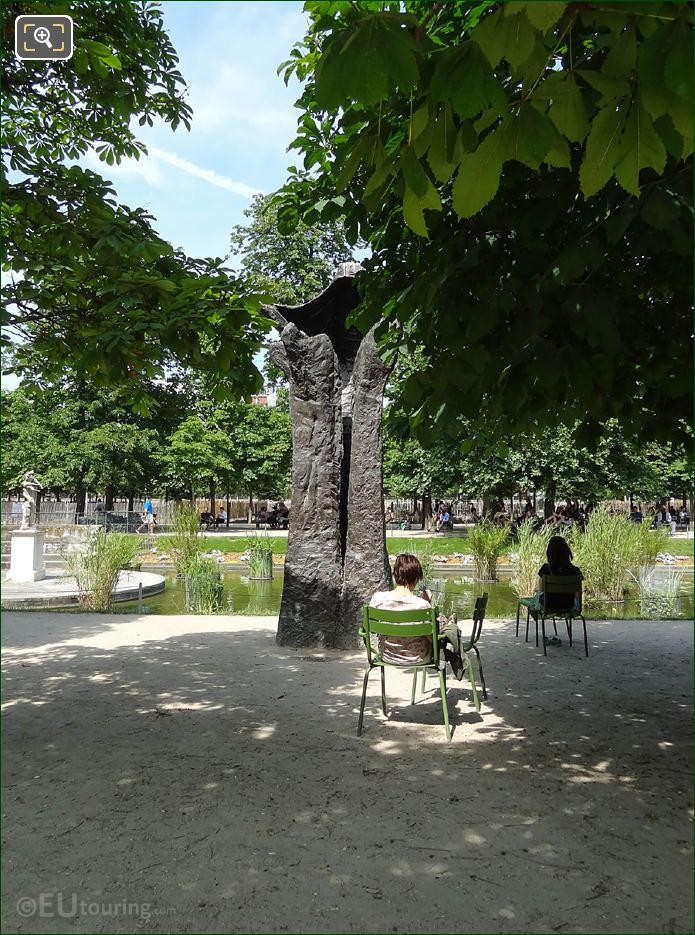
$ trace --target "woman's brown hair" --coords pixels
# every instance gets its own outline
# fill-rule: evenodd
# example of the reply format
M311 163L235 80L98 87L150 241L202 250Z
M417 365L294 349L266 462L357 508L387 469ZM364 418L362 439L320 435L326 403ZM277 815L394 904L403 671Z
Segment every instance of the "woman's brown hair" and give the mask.
M420 562L416 556L408 553L401 553L396 558L394 566L394 578L397 585L405 586L411 588L415 586L423 577L423 571Z

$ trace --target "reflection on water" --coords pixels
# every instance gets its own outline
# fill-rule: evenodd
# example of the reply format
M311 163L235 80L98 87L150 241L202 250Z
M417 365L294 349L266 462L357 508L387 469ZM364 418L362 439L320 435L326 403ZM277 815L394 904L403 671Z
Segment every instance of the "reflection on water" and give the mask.
M428 583L438 607L448 612L456 611L463 618L471 616L476 597L485 592L489 594L487 616L491 618L511 618L516 616L517 598L511 587L508 578L493 582L479 582L467 575L453 572L438 572ZM222 613L258 615L274 615L279 613L283 581L283 574L276 569L272 580L250 580L247 576L236 571L228 571L223 574L223 586ZM155 614L177 614L185 612L183 581L176 581L173 573L165 574L167 583L163 593L143 599L143 611ZM620 603L604 602L585 606L585 614L592 619L638 619L641 615L639 601L631 600ZM688 573L681 596L675 599L674 610L666 616L693 618L692 574ZM137 610L137 602L125 602L113 605L113 612L131 613Z

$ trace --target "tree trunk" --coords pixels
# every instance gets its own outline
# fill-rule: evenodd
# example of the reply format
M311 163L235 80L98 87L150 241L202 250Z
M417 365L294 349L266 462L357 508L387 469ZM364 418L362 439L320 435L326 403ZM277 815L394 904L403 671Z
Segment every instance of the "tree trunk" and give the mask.
M57 487L53 487L52 490L56 500L56 502L61 502L61 488Z
M87 490L83 483L77 486L76 497L76 513L79 515L84 515L86 507Z
M229 528L230 521L231 507L231 503L229 493L227 490L226 495L226 512L227 516L226 523L226 528Z
M210 512L215 518L217 513L216 508L216 486L215 481L211 479L210 482Z
M555 502L554 500L556 492L556 482L552 481L547 484L545 492L544 514L545 518L551 517L555 510Z
M251 492L249 493L248 508L248 523L252 524L254 520L253 499L253 493Z
M432 500L430 492L424 492L422 496L422 529L425 530L427 526L427 521L432 518Z
M115 489L113 484L108 484L106 488L105 497L105 510L109 511L113 510Z
M189 497L190 503L192 508L195 508L195 496L194 485L191 480L189 487Z
M127 495L127 512L134 512L134 502L135 492L132 487L128 488Z

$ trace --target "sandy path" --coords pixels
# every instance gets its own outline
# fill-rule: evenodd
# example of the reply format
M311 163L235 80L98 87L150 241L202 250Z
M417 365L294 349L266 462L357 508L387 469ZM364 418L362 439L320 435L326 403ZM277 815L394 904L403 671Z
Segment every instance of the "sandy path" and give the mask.
M408 677L389 673L390 721L378 714L377 677L373 677L363 738L354 736L363 656L278 649L271 618L136 617L7 613L3 615L5 652L4 877L3 932L690 932L692 928L690 792L692 623L685 622L590 623L590 658L577 646L552 649L547 657L515 638L511 622L486 622L481 644L491 696L478 717L465 687L449 686L454 741L445 742L433 680L415 708L408 707Z

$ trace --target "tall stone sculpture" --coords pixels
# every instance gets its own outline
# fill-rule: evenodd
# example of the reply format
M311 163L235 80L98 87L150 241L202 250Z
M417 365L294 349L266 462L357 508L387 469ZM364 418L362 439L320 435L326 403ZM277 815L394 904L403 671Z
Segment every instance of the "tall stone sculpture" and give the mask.
M20 529L25 530L33 527L36 521L38 509L38 497L43 488L32 470L25 473L22 488L23 501L22 506L22 517Z
M272 347L272 356L289 379L293 445L291 512L282 601L277 639L282 645L348 647L356 645L361 608L375 590L389 587L391 576L386 549L382 489L382 401L388 371L378 356L372 330L364 337L353 327L345 329L346 317L360 300L352 278L360 268L358 264L341 264L333 281L320 296L300 307L270 306L267 310L280 327L280 341Z

